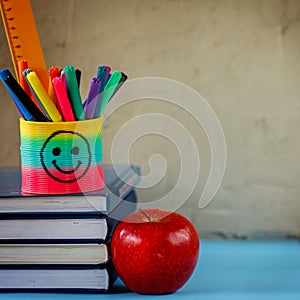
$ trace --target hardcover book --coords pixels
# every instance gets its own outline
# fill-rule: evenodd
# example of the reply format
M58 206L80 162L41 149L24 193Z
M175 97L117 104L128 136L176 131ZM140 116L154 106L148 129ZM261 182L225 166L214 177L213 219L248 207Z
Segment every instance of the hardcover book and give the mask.
M116 275L110 266L45 266L42 268L38 266L19 266L15 267L12 266L8 267L0 267L0 291L5 292L29 292L69 292L105 292L109 289L116 277Z
M11 217L4 219L0 219L0 243L7 243L16 241L20 242L47 242L51 241L56 243L61 242L73 242L77 241L92 242L105 242L108 234L108 228L107 221L105 216L93 216L87 215L89 217L76 215L68 216L56 214L46 215L31 214L30 218L26 217Z
M90 193L65 195L45 195L25 194L21 192L21 172L19 167L4 167L0 168L0 215L14 213L52 213L64 213L72 215L75 213L102 213L107 214L120 204L121 200L125 198L134 188L126 183L129 182L133 185L138 181L139 168L132 166L121 166L122 177L127 177L125 182L122 181L111 165L104 165L105 189ZM135 173L129 172L131 167Z
M0 244L0 266L9 265L95 265L106 264L109 260L109 252L107 244L87 243L80 243L82 244L75 243L69 244L65 243L57 244Z

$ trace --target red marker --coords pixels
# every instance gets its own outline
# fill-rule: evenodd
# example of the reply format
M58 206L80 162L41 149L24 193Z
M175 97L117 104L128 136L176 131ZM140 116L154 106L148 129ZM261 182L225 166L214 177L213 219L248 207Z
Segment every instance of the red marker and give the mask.
M60 75L60 71L58 67L51 67L49 70L49 77L48 90L48 94L49 96L55 104L57 106L58 106L57 101L53 88L52 81L55 77L59 77Z

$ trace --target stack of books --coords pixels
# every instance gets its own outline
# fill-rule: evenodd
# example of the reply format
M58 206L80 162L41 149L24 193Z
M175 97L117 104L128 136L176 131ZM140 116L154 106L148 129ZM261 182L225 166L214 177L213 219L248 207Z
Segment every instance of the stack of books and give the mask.
M111 166L107 165L104 169L106 189L99 192L86 195L22 195L20 190L21 174L17 168L0 168L0 291L80 291L103 292L109 290L116 277L110 258L109 241L115 225L125 215L135 210L136 196L132 187L120 179ZM129 172L130 166L124 166L121 177L132 184L137 181L137 173Z

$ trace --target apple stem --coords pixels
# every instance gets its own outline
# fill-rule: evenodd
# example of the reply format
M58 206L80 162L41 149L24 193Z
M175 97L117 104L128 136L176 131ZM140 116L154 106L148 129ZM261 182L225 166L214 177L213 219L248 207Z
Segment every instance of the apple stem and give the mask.
M139 212L140 212L146 217L149 222L151 222L151 219L150 218L144 210L140 209L139 208Z

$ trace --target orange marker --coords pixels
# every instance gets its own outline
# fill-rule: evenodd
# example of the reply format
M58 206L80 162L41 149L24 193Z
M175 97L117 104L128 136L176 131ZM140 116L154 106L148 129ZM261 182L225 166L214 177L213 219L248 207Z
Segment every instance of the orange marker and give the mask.
M30 87L29 87L25 78L23 75L23 70L24 72L27 68L28 70L28 62L25 60L21 60L19 61L18 62L18 76L16 76L20 79L18 80L20 85L29 97L31 97L31 92Z

